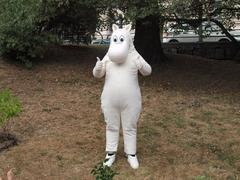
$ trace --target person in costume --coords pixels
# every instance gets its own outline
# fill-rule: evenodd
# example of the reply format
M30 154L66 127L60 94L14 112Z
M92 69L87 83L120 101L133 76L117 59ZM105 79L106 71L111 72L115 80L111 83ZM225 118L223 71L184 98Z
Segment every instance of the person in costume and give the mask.
M101 106L106 124L106 160L104 165L111 166L116 158L116 153L118 148L120 125L122 125L124 142L124 151L126 154L128 162L133 169L138 169L139 164L136 153L137 153L136 145L137 131L137 124L141 110L141 94L138 81L138 71L144 76L150 75L152 70L151 67L136 50L130 35L131 26L130 24L121 29L116 25L114 23L112 27L113 31L111 38L110 45L107 53L101 61L97 56L97 61L93 71L94 77L101 78L105 75L105 82L101 98Z

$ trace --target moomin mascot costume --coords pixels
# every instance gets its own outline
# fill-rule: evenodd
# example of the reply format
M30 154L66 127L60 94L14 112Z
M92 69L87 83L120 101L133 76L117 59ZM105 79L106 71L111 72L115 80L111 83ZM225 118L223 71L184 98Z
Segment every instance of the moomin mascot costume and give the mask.
M107 153L104 165L111 166L115 160L116 156L116 152L118 147L120 124L122 124L124 143L124 149L129 163L132 168L137 169L139 166L138 160L136 154L136 146L137 124L141 110L141 95L138 80L138 71L144 76L151 75L151 67L141 56L135 49L130 34L131 26L130 24L123 28L119 28L115 23L112 27L113 31L109 49L102 61L97 56L97 61L93 71L94 77L99 78L103 77L105 74L105 83L101 97L101 106L104 116L106 124L106 151Z

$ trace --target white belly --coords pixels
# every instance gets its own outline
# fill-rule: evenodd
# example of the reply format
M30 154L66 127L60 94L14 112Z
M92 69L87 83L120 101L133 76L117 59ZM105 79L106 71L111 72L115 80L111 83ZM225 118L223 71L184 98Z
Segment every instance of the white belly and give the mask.
M138 70L129 62L125 63L127 64L118 65L113 63L110 63L106 68L106 75L104 87L101 98L102 104L103 105L108 105L115 106L124 107L131 104L132 105L141 103L141 95L139 86L138 81Z

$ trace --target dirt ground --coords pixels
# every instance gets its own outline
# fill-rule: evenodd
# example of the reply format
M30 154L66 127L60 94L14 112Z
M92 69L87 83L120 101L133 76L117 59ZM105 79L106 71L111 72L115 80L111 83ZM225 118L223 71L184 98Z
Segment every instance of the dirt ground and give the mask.
M129 166L123 152L123 143L121 138L117 160L113 167L120 173L115 179L124 180L195 179L195 180L222 179L236 180L240 178L240 64L228 61L215 61L183 55L168 55L169 61L154 68L153 74L149 77L140 77L140 82L143 100L143 109L139 123L138 136L138 155L141 167L137 170L132 170ZM9 169L14 168L16 180L75 180L90 180L95 178L89 173L96 164L104 158L105 140L105 125L100 107L100 97L104 81L92 78L92 69L96 61L95 56L103 56L107 49L92 47L62 47L60 48L52 48L45 59L31 70L24 69L19 65L0 59L0 89L9 89L20 98L23 108L19 116L11 120L7 125L8 130L19 138L19 144L0 153L0 175L6 174Z

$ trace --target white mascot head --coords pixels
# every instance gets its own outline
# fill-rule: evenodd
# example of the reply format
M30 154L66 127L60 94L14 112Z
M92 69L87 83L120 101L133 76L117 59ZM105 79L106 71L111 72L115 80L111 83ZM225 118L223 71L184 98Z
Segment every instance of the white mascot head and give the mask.
M121 29L116 25L114 23L112 27L113 31L111 38L110 46L108 51L108 55L111 61L118 64L124 63L126 61L129 51L130 46L132 42L131 41L130 31L131 29L131 24L128 25Z

